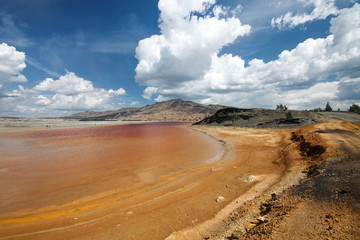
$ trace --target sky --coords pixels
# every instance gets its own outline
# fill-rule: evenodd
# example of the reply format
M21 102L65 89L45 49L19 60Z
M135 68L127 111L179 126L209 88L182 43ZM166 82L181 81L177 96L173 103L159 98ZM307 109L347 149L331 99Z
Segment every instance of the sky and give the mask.
M126 107L137 107L177 98L205 104L219 104L247 108L274 108L280 103L297 110L324 108L327 102L335 109L347 110L353 103L360 104L360 1L344 0L131 0L50 0L0 0L0 116L23 117L60 117L83 111L97 111L114 110Z

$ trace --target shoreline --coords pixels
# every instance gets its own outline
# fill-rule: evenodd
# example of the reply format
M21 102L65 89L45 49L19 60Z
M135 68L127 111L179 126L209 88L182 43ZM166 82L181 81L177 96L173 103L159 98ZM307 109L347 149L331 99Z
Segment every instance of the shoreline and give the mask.
M24 225L19 232L13 235L0 235L0 240L18 236L18 239L37 236L41 239L61 239L58 232L64 232L62 237L81 240L98 238L111 239L137 239L141 237L150 237L154 239L222 239L226 238L237 239L251 239L253 233L270 222L276 222L271 212L265 217L260 214L260 208L275 194L282 204L286 203L285 199L293 195L287 192L294 186L299 186L309 179L310 166L322 164L327 159L344 155L339 149L346 136L351 136L351 142L345 142L355 151L360 145L360 131L358 126L339 121L330 121L311 125L297 129L259 129L232 127L206 127L202 126L180 127L190 131L208 137L222 145L222 157L217 161L210 163L204 163L196 168L188 168L183 171L171 172L154 182L159 187L153 188L149 186L142 188L144 193L131 196L125 199L120 198L114 193L93 201L94 204L99 203L106 204L101 207L87 210L83 212L75 209L86 209L87 205L80 202L77 206L71 206L72 214L62 216L53 220L43 220ZM318 156L300 149L301 143L293 136L303 136L305 143L309 143L310 148L317 145L326 147L326 151ZM5 230L9 233L16 230L9 225L2 225L0 229ZM47 214L55 213L51 208ZM149 177L145 171L143 177ZM346 134L341 139L339 134ZM261 218L265 222L259 223ZM54 205L54 210L59 209ZM272 234L277 234L274 229ZM288 239L279 237L277 239Z
M296 227L289 231L284 226L286 221L279 219L278 215L272 216L262 215L260 209L272 199L276 198L275 202L284 205L289 204L294 213L301 203L298 199L298 195L302 195L296 189L305 184L311 184L318 175L314 177L310 169L314 166L318 166L322 165L327 166L327 162L333 159L342 159L344 156L358 154L360 151L353 150L360 146L360 132L357 126L350 123L337 120L332 120L303 127L297 129L283 130L289 133L305 136L305 141L309 141L310 146L323 146L328 150L321 154L314 154L301 152L301 148L296 141L288 142L287 149L283 150L286 155L285 159L287 167L282 174L273 176L269 175L259 176L259 181L256 185L221 209L214 217L192 227L188 227L174 232L167 237L166 240L179 239L255 239L261 238L272 239L288 239L292 236L298 236L293 239L305 239L300 237ZM344 152L344 147L342 147L342 142L336 143L333 138L337 139L336 133L343 133L348 131L352 134L355 133L357 141L352 143L352 152ZM352 227L359 223L359 213L349 213L345 206L345 209L351 217ZM301 234L311 236L314 233L303 228ZM207 131L214 132L217 127L201 127ZM341 236L340 226L333 231ZM330 208L321 211L331 211L334 215L334 207ZM360 229L354 232L355 236L360 236ZM300 223L295 219L297 225L308 225ZM278 232L278 228L282 229L281 235ZM343 207L337 211L345 211ZM275 229L272 222L277 224ZM347 192L352 192L349 190L341 190ZM326 137L321 133L327 133ZM306 239L312 239L312 237L306 237ZM303 198L307 197L307 195L300 197ZM288 219L292 220L291 215ZM313 135L316 131L317 135ZM295 201L297 205L293 205ZM286 214L292 210L288 210Z
M180 239L203 239L211 235L216 235L224 231L224 223L228 221L229 216L239 208L243 207L247 204L254 202L259 198L263 198L270 195L275 192L277 193L284 190L290 186L298 183L304 176L304 174L300 172L306 168L304 167L300 168L291 163L291 166L276 174L263 174L255 175L256 179L255 184L245 192L238 196L217 212L215 216L197 225L188 227L172 233L165 240ZM282 135L288 130L260 129L251 129L236 127L219 127L193 126L192 129L203 132L221 142L223 142L231 149L228 149L231 155L241 154L241 151L237 151L236 148L237 141L231 142L227 140L219 139L220 137L221 129L228 132L229 128L233 130L237 130L241 132L249 131L258 132L261 134L271 131L275 131ZM234 227L228 228L228 226L225 232L228 233L235 229ZM285 137L282 136L281 142L283 142Z
M22 131L33 130L44 130L59 129L80 128L89 127L110 126L130 124L150 123L150 121L124 121L120 120L114 121L81 121L73 119L0 119L0 132Z

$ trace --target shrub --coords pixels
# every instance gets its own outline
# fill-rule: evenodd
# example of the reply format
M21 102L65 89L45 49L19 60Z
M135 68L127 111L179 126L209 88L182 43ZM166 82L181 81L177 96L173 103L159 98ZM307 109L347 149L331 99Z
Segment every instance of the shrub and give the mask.
M349 111L351 112L355 112L360 113L360 106L356 104L352 104L354 105L350 106Z
M281 104L277 105L276 110L282 110L286 111L288 109L287 106L280 103Z
M233 125L238 119L238 113L237 112L233 112L232 117L233 121L232 119Z
M309 111L318 112L322 112L322 109L320 108L315 108L312 110Z
M289 119L293 119L293 116L291 112L289 110L286 114L286 118Z
M331 106L330 105L328 101L325 108L325 111L329 112L333 111Z

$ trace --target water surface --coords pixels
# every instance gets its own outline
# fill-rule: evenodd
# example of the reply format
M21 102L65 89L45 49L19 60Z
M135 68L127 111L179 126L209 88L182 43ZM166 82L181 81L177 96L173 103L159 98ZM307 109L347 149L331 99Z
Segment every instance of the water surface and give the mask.
M186 127L185 123L146 123L138 124L84 128L60 129L6 132L0 132L0 217L5 218L9 213L26 209L37 209L55 205L64 205L82 199L90 199L103 194L117 194L118 199L124 198L141 193L145 189L150 190L174 179L182 172L188 169L194 169L206 163L210 159L215 160L224 147L214 139Z

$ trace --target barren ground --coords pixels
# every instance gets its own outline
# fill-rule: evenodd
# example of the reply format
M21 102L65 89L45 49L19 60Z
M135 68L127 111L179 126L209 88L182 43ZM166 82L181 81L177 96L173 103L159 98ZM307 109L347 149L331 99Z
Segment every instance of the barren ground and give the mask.
M155 163L144 169L144 163L133 164L131 170L125 174L129 162L122 165L115 161L118 153L116 144L112 145L114 134L100 137L92 134L80 134L73 129L68 138L58 138L56 130L45 130L52 138L35 137L26 131L6 132L0 133L0 175L1 179L10 180L6 185L3 180L0 190L3 199L0 208L0 239L222 239L359 239L359 177L360 133L359 126L338 120L333 120L293 130L281 129L255 129L232 127L213 127L197 126L192 129L206 133L225 143L225 153L215 161L199 163L195 166L182 165L185 159L178 159L179 154L172 147L163 153L163 160L171 158L175 161L159 169ZM30 144L36 147L33 154L44 155L50 143L60 162L51 173L52 164L44 158L37 166L48 166L38 171L16 172L18 162L27 165L26 158L9 154L9 139L26 148ZM199 149L206 156L211 138L201 137L189 142L189 134L195 133L183 127L186 133L167 138L162 143L171 143L175 146L194 145L193 159L197 158ZM16 177L20 179L27 173L26 180L18 182L27 194L16 193L17 199L7 197L3 193L12 188ZM57 170L67 174L64 180L57 182L51 178L52 174L59 174ZM61 160L64 153L57 141L65 141L68 163ZM71 159L71 150L80 151L78 147L83 148L81 158ZM157 172L156 177L148 173L150 169ZM141 184L137 182L139 177L147 180ZM105 129L111 127L98 127L87 129ZM222 145L217 142L210 150ZM90 167L95 162L100 168ZM99 151L97 158L92 149ZM156 151L156 144L149 151ZM99 146L105 146L101 152Z
M291 140L283 150L289 171L285 171L281 182L271 187L252 201L248 201L232 211L217 232L209 232L205 239L347 239L360 239L360 135L359 126L338 120L333 120L308 126L292 131ZM293 181L300 173L301 168L307 168L301 172L306 174L297 184Z

